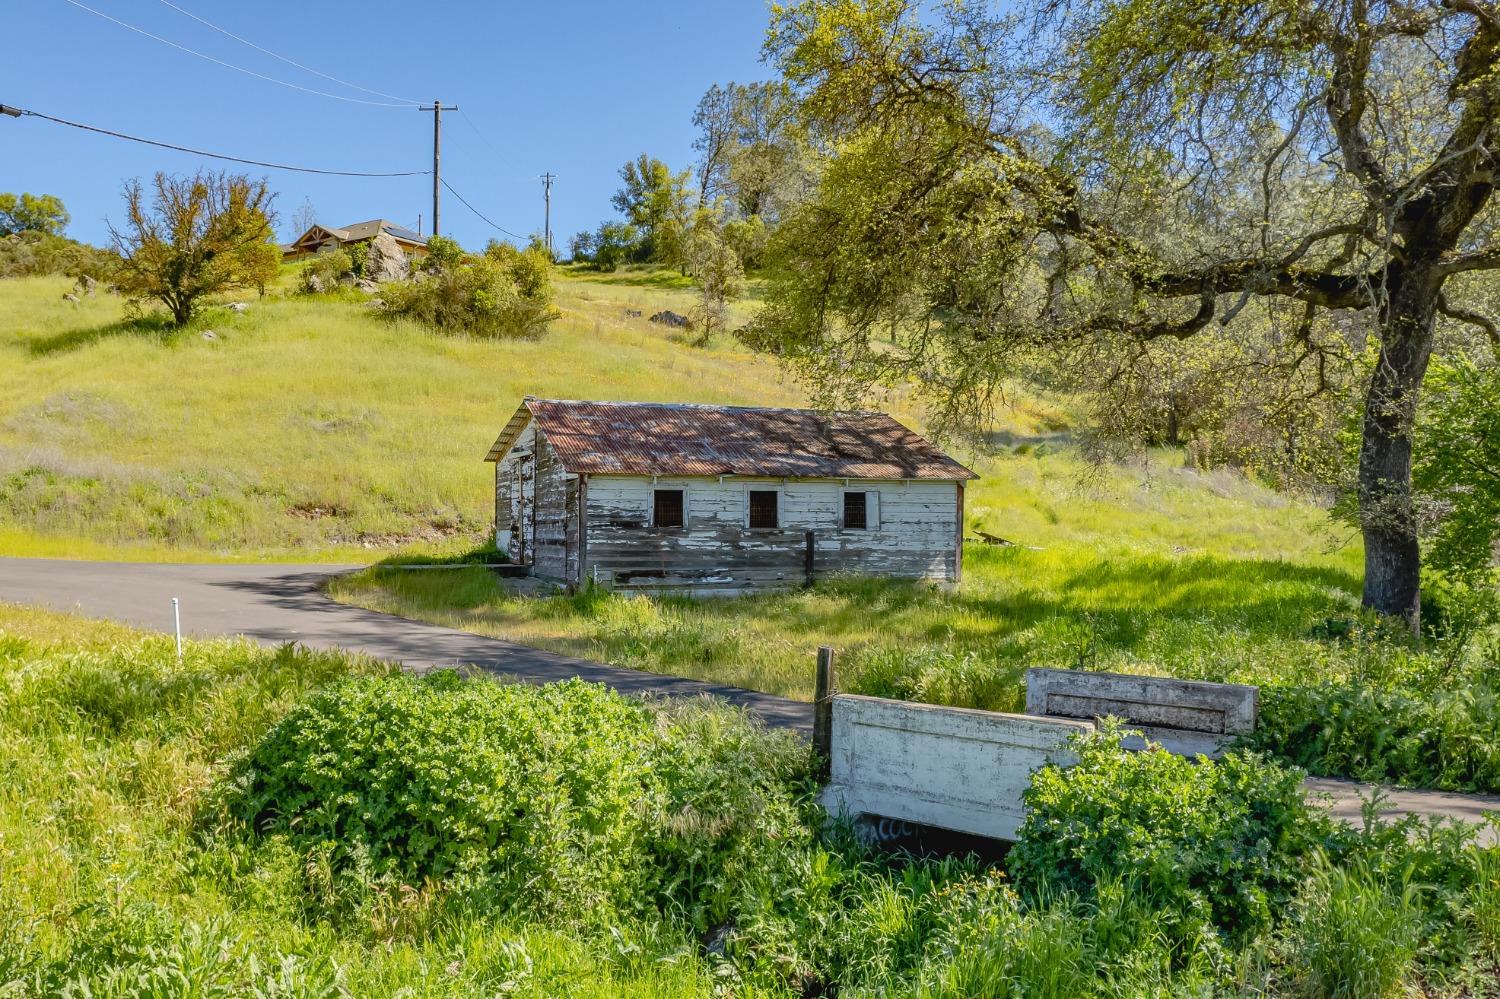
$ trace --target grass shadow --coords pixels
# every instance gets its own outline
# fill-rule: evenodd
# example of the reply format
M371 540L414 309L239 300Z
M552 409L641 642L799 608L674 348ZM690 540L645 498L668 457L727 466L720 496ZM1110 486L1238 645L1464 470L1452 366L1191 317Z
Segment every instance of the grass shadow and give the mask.
M407 552L389 556L368 567L374 571L385 568L418 565L467 565L482 566L511 564L508 555L497 548L492 540L488 540L468 550L444 555L434 555L417 552Z
M159 313L144 317L125 319L102 325L71 330L49 336L31 338L27 347L32 356L46 356L78 350L105 340L120 338L154 340L163 345L169 344L186 332L187 327L174 328L169 318Z

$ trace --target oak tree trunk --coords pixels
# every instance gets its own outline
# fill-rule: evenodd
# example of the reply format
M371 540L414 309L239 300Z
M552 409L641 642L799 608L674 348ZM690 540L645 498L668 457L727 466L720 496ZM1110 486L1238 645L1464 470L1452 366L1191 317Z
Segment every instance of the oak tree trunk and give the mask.
M1407 270L1388 291L1389 299L1381 317L1381 351L1367 394L1358 469L1358 498L1365 553L1364 606L1402 619L1415 630L1420 622L1420 553L1416 512L1412 488L1412 434L1419 391L1431 354L1438 285L1426 272Z

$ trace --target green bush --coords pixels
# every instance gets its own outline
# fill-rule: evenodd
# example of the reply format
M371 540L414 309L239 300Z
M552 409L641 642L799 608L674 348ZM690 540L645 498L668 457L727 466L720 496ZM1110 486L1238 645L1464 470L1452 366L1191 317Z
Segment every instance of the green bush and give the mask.
M252 753L236 775L231 811L263 833L280 834L305 853L326 850L335 871L363 870L410 885L457 875L497 887L507 904L577 916L599 907L606 912L627 904L640 890L643 788L651 776L646 755L649 720L642 708L598 686L572 681L540 688L485 682L465 682L450 672L427 677L351 678L298 704Z
M1313 773L1458 792L1500 793L1500 666L1492 664L1470 674L1446 675L1426 684L1397 686L1342 684L1262 687L1260 723L1246 744L1278 756Z
M466 255L449 239L434 245L432 240L419 279L383 286L383 314L388 318L407 318L438 331L490 338L533 338L541 336L560 314L553 306L546 252L534 247L523 251L494 249L483 255Z
M47 275L58 275L76 278L86 276L106 283L112 275L118 259L113 253L61 236L34 231L25 231L7 236L0 236L0 278Z
M700 935L763 913L771 919L788 892L807 890L802 861L814 838L800 803L810 798L806 750L791 733L768 734L736 712L705 704L667 704L652 710L599 686L575 680L536 688L440 674L427 678L357 678L336 684L293 709L234 772L224 798L232 815L327 866L332 874L388 884L440 883L461 890L469 903L575 919L657 910Z
M1029 811L1008 862L1017 885L1034 897L1066 892L1092 900L1102 884L1122 884L1160 913L1176 934L1192 934L1207 923L1238 939L1267 927L1304 877L1310 853L1333 838L1332 822L1304 802L1300 774L1249 754L1232 754L1219 761L1193 761L1160 750L1135 753L1122 749L1119 729L1109 729L1078 741L1079 763L1072 767L1046 767L1036 772L1024 797Z
M354 264L349 250L342 248L319 252L302 268L300 276L300 286L303 291L309 293L328 292L337 289L340 280L354 275Z

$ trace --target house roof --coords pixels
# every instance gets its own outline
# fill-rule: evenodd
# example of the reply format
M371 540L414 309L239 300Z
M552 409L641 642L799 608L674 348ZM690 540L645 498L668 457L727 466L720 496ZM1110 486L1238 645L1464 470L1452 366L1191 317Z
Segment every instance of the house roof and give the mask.
M343 243L372 238L382 230L401 241L418 245L426 245L427 239L416 232L381 219L376 219L341 227L334 227L317 224L311 227L294 241L294 245L299 244L317 231L325 233Z
M496 462L510 450L526 426L534 420L566 470L573 473L707 476L730 475L827 478L970 480L978 476L887 414L875 412L827 412L815 410L682 404L548 400L526 397L485 458Z
M340 238L345 241L354 241L372 238L382 230L400 240L421 244L427 243L425 238L410 230L393 224L383 219L375 219L346 226L341 231L346 234Z

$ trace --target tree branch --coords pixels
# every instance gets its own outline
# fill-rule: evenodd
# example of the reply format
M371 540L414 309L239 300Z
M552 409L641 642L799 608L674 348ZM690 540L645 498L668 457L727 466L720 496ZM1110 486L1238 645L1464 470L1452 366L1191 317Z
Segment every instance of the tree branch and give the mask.
M1437 299L1437 309L1442 315L1460 322L1479 327L1487 334L1496 353L1500 356L1500 326L1493 320L1478 312L1454 306L1448 302L1446 296L1440 293Z
M1470 271L1500 269L1500 246L1491 246L1481 250L1461 255L1457 257L1441 261L1434 267L1434 271L1441 277L1445 278L1451 275Z
M1357 178L1371 199L1379 203L1387 203L1392 195L1389 178L1372 149L1362 123L1367 107L1367 79L1372 56L1372 40L1369 34L1368 8L1364 0L1356 0L1350 13L1356 34L1352 37L1334 31L1327 40L1333 61L1333 70L1325 102L1332 130L1348 170Z

